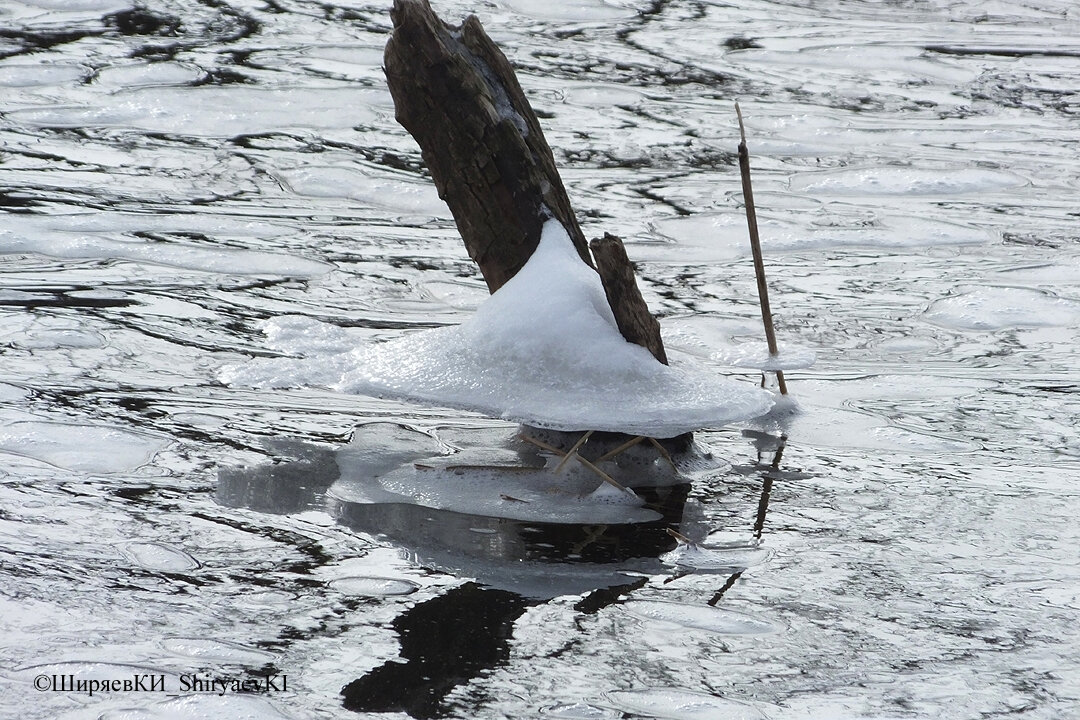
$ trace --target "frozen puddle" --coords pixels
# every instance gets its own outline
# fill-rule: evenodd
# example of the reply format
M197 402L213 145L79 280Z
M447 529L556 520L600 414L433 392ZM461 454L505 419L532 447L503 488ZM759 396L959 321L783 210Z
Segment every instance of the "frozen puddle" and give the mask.
M1080 324L1080 302L1056 297L1048 293L1021 287L979 287L934 302L924 314L924 318L943 327L960 330L991 331L1014 327L1042 327L1065 326Z
M328 583L331 588L346 595L366 597L384 597L403 596L416 592L420 586L413 582L394 578L372 577L358 577L345 577L333 580Z
M629 343L619 333L597 273L582 263L564 230L555 220L546 224L541 242L525 267L460 325L413 333L381 344L369 344L343 354L313 354L301 359L265 359L221 371L225 382L261 386L327 385L346 392L403 398L483 413L543 428L570 431L590 429L662 437L751 418L764 413L772 404L772 395L749 384L726 379L703 369L663 366L643 347ZM293 352L301 355L308 350L302 333Z
M165 639L161 644L162 648L177 656L197 659L208 662L227 664L257 666L271 662L277 657L273 653L235 643L204 638L178 637Z
M150 242L135 239L123 240L95 235L88 235L76 229L52 229L41 222L26 222L20 217L5 223L0 219L0 254L19 253L33 253L49 257L72 259L122 260L205 272L238 275L269 275L287 277L314 277L327 273L332 267L321 262L288 255L175 242Z
M615 707L623 712L655 718L667 718L673 720L766 720L768 716L752 706L742 702L707 694L672 688L656 688L652 689L623 691L612 691L605 694L606 699Z
M53 466L77 472L108 474L130 472L150 462L154 455L168 445L168 441L153 436L102 426L53 422L21 421L0 428L0 451L35 459Z
M756 635L774 632L775 628L771 624L744 614L705 605L695 605L666 601L640 600L630 600L621 605L625 610L636 617L688 629L702 630L713 633L727 635Z
M2 671L3 676L20 682L33 683L41 676L61 677L77 681L95 680L104 681L138 676L153 677L164 675L167 689L170 685L177 688L178 676L161 668L135 664L100 662L70 661L61 661L20 668L10 671Z
M151 542L130 542L121 546L120 550L123 556L131 562L145 569L160 572L184 572L198 568L200 564L195 558L183 551L163 543Z
M631 491L621 491L600 480L597 476L572 466L567 467L557 474L546 468L446 466L441 468L418 464L397 469L374 479L362 469L357 471L343 465L341 478L329 489L330 495L344 502L363 504L411 504L466 514L525 521L556 523L631 523L656 521L662 517L659 513L642 507L643 501Z
M710 548L706 546L681 544L677 548L661 557L663 561L681 570L699 573L721 573L726 574L744 570L762 562L767 558L769 553L760 547L750 546L741 546Z
M556 718L560 720L615 720L622 717L622 713L616 710L596 706L581 702L577 703L566 703L541 709L542 716L550 718Z
M993 235L984 229L961 224L904 215L883 214L869 222L859 219L830 218L831 225L809 225L776 219L758 218L763 253L768 257L801 252L815 252L841 248L860 248L890 250L942 246L980 245L992 241ZM678 248L674 249L667 243L634 243L633 248L634 259L659 263L720 260L727 260L750 255L750 248L744 216L734 212L718 214L705 213L656 221L653 225L654 232L675 242Z
M408 182L400 179L380 178L359 171L353 166L306 166L301 168L278 171L277 176L293 191L302 196L324 198L348 198L370 206L417 215L439 218L450 218L446 204L439 198L434 186L429 183Z
M817 195L844 196L940 196L999 191L1024 185L1029 181L1010 172L975 168L948 168L934 169L898 166L881 166L867 168L838 170L797 175L791 178L789 184L791 191Z
M98 720L204 720L208 718L228 718L232 720L288 720L291 716L283 714L269 701L259 696L227 693L223 695L209 694L188 695L173 698L145 706L111 710L97 716Z
M728 347L714 353L713 358L734 367L750 368L773 372L810 368L816 360L816 354L813 350L803 347L780 345L776 356L771 355L767 345L757 342L749 342L741 345Z
M8 114L17 122L43 128L82 128L86 127L119 128L174 135L217 138L277 132L346 129L368 124L375 119L375 107L386 95L367 88L275 88L202 86L198 87L153 87L101 96L97 105L63 105L15 110Z

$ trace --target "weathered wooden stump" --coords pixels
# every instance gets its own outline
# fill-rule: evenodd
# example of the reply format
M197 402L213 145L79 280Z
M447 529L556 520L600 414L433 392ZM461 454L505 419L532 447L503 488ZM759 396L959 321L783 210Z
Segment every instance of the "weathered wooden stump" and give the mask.
M543 224L552 217L563 224L584 263L598 270L621 333L628 340L646 347L660 362L667 363L657 320L650 314L634 279L633 268L619 239L610 235L593 242L591 256L536 116L524 94L508 60L487 35L474 15L457 28L439 20L426 0L395 0L391 12L394 29L385 51L385 70L398 120L417 141L440 194L450 208L470 256L476 261L492 293L522 269L539 243Z

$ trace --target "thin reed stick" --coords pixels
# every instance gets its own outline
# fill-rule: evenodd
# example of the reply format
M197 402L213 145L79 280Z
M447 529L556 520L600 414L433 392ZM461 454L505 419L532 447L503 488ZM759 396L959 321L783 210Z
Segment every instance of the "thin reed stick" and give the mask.
M772 315L769 300L759 235L751 181L749 157L743 120L739 103L734 103L738 118L741 142L738 147L738 151L744 201L755 268L759 299L770 356L777 356L778 352ZM788 394L783 372L778 370L776 374L779 388L782 395Z
M677 475L679 471L677 466L670 454L656 438L650 437L648 439L666 461L670 464Z
M573 456L587 468L601 477L604 481L625 492L629 492L627 488L616 481L609 475L589 461L574 452ZM571 453L565 453L557 448L537 439L524 434L520 434L521 439L565 459L570 457Z
M640 435L634 437L622 444L597 458L595 462L599 462L607 460L620 454L645 439L645 437Z
M560 462L555 468L553 472L557 474L560 472L571 456L576 454L577 450L584 444L593 433L593 429L586 432L574 443Z

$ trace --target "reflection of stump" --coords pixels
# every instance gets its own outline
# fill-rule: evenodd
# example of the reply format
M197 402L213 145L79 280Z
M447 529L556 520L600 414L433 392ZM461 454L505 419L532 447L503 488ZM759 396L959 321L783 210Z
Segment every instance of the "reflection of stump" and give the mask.
M538 121L504 55L487 36L476 16L470 16L459 29L445 24L432 11L427 0L395 0L391 14L395 29L385 51L385 69L398 121L416 138L439 192L451 210L470 256L477 262L492 293L520 271L538 245L544 221L554 217L563 225L585 263L598 268L612 309L624 338L648 348L658 360L667 364L657 321L650 315L633 278L633 270L619 239L606 235L600 251L594 244L595 266Z

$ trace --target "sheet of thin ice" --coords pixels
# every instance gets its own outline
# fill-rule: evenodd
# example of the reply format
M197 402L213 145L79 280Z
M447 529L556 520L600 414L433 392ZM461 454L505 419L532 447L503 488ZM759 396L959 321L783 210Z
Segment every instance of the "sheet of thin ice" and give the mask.
M768 392L701 370L664 366L642 347L628 342L620 335L597 273L582 263L563 227L554 219L545 225L539 246L524 268L460 325L417 332L385 343L370 344L337 354L309 355L302 360L264 360L226 369L221 376L226 382L262 385L326 384L346 392L403 398L480 412L535 426L567 431L592 429L664 437L751 418L766 412L773 402ZM296 352L304 348L302 337L296 337Z

